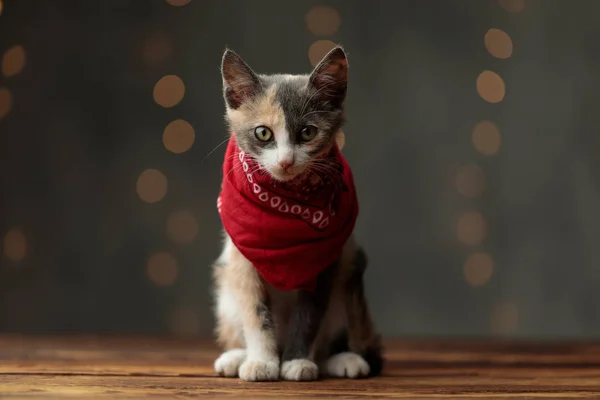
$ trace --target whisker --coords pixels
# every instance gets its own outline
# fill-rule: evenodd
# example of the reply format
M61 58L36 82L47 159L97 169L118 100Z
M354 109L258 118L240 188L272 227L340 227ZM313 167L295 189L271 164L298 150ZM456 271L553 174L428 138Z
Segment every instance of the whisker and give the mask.
M221 146L230 140L229 136L228 138L223 141L220 143L204 157L202 160L203 161L205 160Z

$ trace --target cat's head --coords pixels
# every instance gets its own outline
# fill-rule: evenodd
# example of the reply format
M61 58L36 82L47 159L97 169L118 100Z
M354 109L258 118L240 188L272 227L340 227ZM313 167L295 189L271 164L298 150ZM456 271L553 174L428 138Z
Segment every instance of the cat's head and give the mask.
M226 110L226 120L241 149L252 156L273 178L279 181L289 181L308 171L312 163L330 152L335 142L335 137L344 122L344 102L346 94L348 65L345 53L341 47L335 47L322 60L309 75L264 75L255 73L234 51L226 50L223 56L221 69Z

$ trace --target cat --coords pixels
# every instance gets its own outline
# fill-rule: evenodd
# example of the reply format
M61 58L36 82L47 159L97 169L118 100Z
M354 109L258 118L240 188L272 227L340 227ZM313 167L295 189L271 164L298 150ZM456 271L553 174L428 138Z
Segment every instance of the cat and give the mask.
M367 261L365 252L356 242L352 233L358 210L351 172L336 144L336 136L345 121L344 104L346 98L348 65L345 50L337 45L318 64L310 75L256 74L234 50L226 49L221 64L226 123L231 133L224 161L222 188L217 204L224 226L224 243L222 251L213 267L217 343L225 350L214 363L215 372L224 377L238 377L246 381L311 381L323 376L343 378L359 378L380 375L384 362L380 336L376 331L366 303L363 282Z

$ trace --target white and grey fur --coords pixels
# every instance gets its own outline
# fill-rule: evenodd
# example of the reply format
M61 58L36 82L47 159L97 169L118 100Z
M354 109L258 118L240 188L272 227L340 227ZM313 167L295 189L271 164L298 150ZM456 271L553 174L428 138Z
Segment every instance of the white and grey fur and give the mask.
M317 288L314 292L299 291L279 291L263 280L256 270L225 235L223 251L214 266L216 329L217 342L226 350L215 362L215 369L221 376L238 377L247 381L291 380L296 381L316 380L320 375L344 378L356 378L379 375L383 362L380 338L374 328L364 295L363 276L367 263L365 254L352 237L347 241L341 258L318 277ZM309 171L327 173L327 168L315 169L316 160L330 151L344 122L344 103L347 87L347 59L343 49L337 46L327 54L310 75L258 75L232 50L225 50L222 61L222 72L227 124L242 150L251 155L277 181L289 181ZM254 129L264 125L272 131L275 140L263 143L255 137ZM298 133L306 126L314 127L317 133L311 141L302 141Z

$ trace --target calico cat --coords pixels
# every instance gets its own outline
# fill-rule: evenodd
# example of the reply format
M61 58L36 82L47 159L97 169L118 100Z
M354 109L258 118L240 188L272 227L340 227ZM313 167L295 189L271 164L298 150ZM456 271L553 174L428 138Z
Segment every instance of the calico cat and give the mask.
M335 141L344 121L344 101L346 96L348 64L344 50L338 46L330 51L309 75L258 75L232 50L227 49L223 55L221 68L226 109L226 122L231 133L223 167L223 181L217 205L224 227L224 247L214 266L216 330L217 341L226 350L214 363L218 375L252 381L288 380L297 381L315 380L321 375L343 378L356 378L379 375L383 366L382 347L368 310L363 287L363 277L367 264L366 254L355 242L352 232L358 212L358 204L351 172Z

